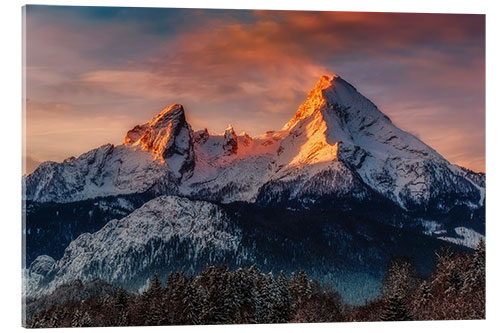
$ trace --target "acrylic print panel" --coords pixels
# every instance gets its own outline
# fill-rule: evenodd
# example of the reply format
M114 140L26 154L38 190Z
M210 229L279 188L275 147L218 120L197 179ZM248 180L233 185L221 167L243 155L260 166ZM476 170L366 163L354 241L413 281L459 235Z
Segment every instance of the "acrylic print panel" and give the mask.
M484 111L485 15L429 14L39 6L25 6L25 170L23 174L23 314L25 327L53 327L316 322L481 319L485 316L485 234Z

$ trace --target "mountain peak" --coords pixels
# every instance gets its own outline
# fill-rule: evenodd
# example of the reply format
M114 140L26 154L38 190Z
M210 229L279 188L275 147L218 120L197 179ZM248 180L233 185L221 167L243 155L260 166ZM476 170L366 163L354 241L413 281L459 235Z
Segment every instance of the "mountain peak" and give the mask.
M183 105L178 104L173 104L163 110L148 122L144 124L136 126L128 132L124 140L125 146L135 147L152 153L155 158L164 161L170 157L172 163L168 163L173 172L178 176L188 169L192 169L194 160L193 153L191 128L186 121ZM178 159L171 159L175 155L179 155L179 162L173 163Z
M309 117L324 105L327 101L326 97L335 85L347 83L343 80L336 74L331 75L333 76L322 75L318 81L313 89L308 93L307 98L305 102L301 104L295 115L283 128L283 130L290 130L301 120Z
M359 93L355 87L336 74L331 75L333 76L322 75L313 89L308 93L307 98L300 106L295 115L283 128L283 130L291 130L304 120L312 116L318 118L336 118L341 125L354 119L359 118L369 122L372 121L390 122L390 120L386 115L379 111L375 104Z
M322 75L318 81L317 82L313 91L321 91L330 87L333 85L335 80L340 79L340 76L336 74L334 74L330 76L326 75Z
M179 123L186 123L186 120L183 106L180 104L174 104L165 108L159 113L146 123L141 125L137 125L132 129L128 131L126 135L123 143L126 145L133 145L137 143L142 140L142 142L147 141L145 135L149 136L152 130L156 131L161 129L166 128L174 122ZM148 151L148 148L144 149Z
M238 141L237 136L231 124L229 124L226 129L224 133L224 137L223 148L225 152L225 155L229 155L234 154L237 152L238 146Z
M228 125L222 135L210 135L207 128L193 133L186 119L184 109L181 104L174 104L164 109L149 121L130 130L121 146L104 146L62 163L45 163L26 179L26 197L30 200L65 202L115 194L143 193L146 189L160 193L177 193L213 199L214 195L226 202L233 200L281 200L290 193L294 197L332 193L346 194L362 185L372 189L404 208L430 202L437 196L455 191L468 203L482 205L484 198L484 176L472 175L451 165L434 150L409 133L398 128L370 101L338 75L323 75L318 81L296 113L282 131L270 131L254 139L244 133L237 136L233 126ZM273 186L277 192L266 192ZM366 195L360 190L356 195Z
M165 108L158 114L149 121L149 125L152 127L162 127L168 124L169 121L173 119L178 119L181 121L185 122L185 115L183 106L180 104L174 104Z

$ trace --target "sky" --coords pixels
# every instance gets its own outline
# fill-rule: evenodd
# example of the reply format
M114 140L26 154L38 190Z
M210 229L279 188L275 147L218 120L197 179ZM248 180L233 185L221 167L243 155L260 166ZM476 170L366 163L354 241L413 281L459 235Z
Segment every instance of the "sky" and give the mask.
M167 106L176 103L183 104L189 122L194 130L206 128L215 133L223 132L230 122L238 133L245 131L252 136L279 129L291 118L321 75L338 74L371 100L399 127L414 134L452 162L477 171L485 171L485 16L476 15L287 11L216 10L101 7L28 6L26 12L26 132L26 172L31 172L43 160L60 161L108 143L121 144L127 131L136 125L144 123Z

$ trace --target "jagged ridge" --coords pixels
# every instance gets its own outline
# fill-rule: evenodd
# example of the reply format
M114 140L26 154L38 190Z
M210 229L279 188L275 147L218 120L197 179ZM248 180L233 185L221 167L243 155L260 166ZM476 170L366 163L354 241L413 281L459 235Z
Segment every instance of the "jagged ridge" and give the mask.
M359 247L349 242L359 235L361 243L370 242L376 230L365 233L370 226L361 224L368 215L384 212L377 221L401 228L450 242L473 247L484 230L485 175L451 164L434 150L412 135L399 129L375 105L339 76L322 77L293 117L280 131L271 131L253 138L245 133L238 135L231 125L221 134L210 133L207 129L193 132L187 122L183 107L177 103L165 109L147 123L136 126L128 132L122 145L106 145L61 163L45 162L32 174L25 177L25 199L40 202L76 202L91 198L143 193L148 198L163 194L181 195L185 198L159 196L121 220L112 220L94 234L82 234L70 244L62 258L57 261L47 256L38 257L26 271L27 295L39 295L75 278L90 279L97 277L138 289L137 281L144 282L153 270L175 262L188 270L203 262L230 259L240 263L262 255L252 244L242 244L242 231L234 226L218 206L198 199L221 203L247 202L256 204L251 207L276 207L282 211L306 210L307 214L325 210L364 211L365 216L358 217L354 234L349 224L342 232L334 233L339 239L323 239L324 243ZM317 234L331 235L326 231L339 226L334 223L322 227ZM291 248L297 249L287 235L279 235ZM276 234L260 235L274 245ZM352 247L341 254L346 256L355 255ZM471 219L480 220L481 226L470 226ZM171 260L183 252L185 259ZM178 250L185 245L188 252ZM461 221L452 221L459 214ZM388 226L376 225L382 230Z
M439 219L434 213L445 214L458 206L466 206L471 211L484 209L485 193L485 175L453 165L431 148L414 136L400 129L370 101L363 96L351 85L337 75L321 77L293 118L279 131L271 131L253 138L245 133L238 135L231 125L221 134L210 133L207 129L193 132L186 120L183 106L175 104L165 109L147 123L135 127L127 133L123 146L107 145L61 163L46 162L26 178L26 199L41 202L69 202L104 196L138 193L171 194L225 203L239 201L254 202L266 206L279 205L296 209L311 209L318 206L337 206L343 209L352 209L364 203L389 203L427 219Z

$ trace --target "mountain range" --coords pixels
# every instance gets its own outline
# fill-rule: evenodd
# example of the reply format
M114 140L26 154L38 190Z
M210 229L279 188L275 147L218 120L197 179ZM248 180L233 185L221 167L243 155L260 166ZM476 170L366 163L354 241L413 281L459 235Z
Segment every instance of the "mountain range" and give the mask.
M462 249L473 248L485 233L485 175L453 164L413 135L400 129L369 100L338 75L322 76L290 121L280 130L253 137L244 132L239 135L230 124L223 133L215 134L206 129L194 131L187 121L183 105L175 104L167 107L149 121L127 131L122 145L108 144L62 162L44 162L32 173L23 177L26 225L25 295L34 297L49 292L59 285L76 279L87 280L98 278L136 290L143 287L153 272L167 274L176 269L197 272L207 263L225 263L237 267L254 264L271 271L307 269L314 278L330 283L352 302L359 302L377 294L384 266L391 257L401 255L414 257L422 272L428 271L432 265L422 255L446 244Z

